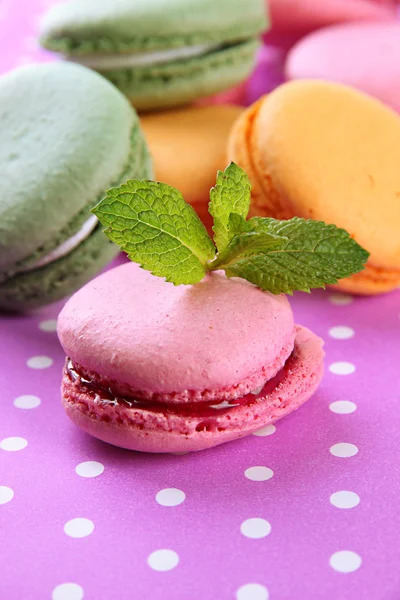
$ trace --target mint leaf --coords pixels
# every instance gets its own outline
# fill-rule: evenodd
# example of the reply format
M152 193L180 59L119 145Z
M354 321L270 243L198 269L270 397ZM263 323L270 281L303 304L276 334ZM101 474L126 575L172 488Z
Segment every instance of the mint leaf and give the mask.
M106 228L104 233L127 254L129 258L154 274L176 284L194 284L201 280L206 272L206 263L215 257L215 248L205 228L192 207L185 202L180 192L164 183L131 180L120 186L109 190L106 196L92 211Z
M229 220L232 213L236 214L246 220L250 205L251 187L248 175L233 162L222 172L218 170L217 177L216 186L210 190L210 195L209 212L212 216L214 220L213 230L214 234L214 240L219 252L222 252L227 246L233 236L229 229Z
M224 269L228 277L242 277L264 290L277 294L281 293L292 294L294 290L308 291L312 288L323 288L327 284L334 284L340 279L362 270L369 254L354 241L346 231L335 226L318 221L300 219L296 217L287 221L280 221L270 218L259 218L255 217L244 223L247 230L249 228L255 233L282 237L282 246L270 247L259 253L237 253L233 260L215 261L219 268ZM235 217L231 222L235 226L245 226ZM249 232L238 236L249 235Z
M291 294L296 290L308 291L312 288L325 287L362 270L370 254L355 242L345 230L318 221L296 218L286 221L255 217L246 221L250 200L250 182L244 172L233 163L223 172L218 172L217 183L210 193L210 211L214 218L214 230L218 253L199 218L177 190L165 184L148 181L129 181L117 188L109 190L106 196L92 211L106 228L105 234L142 267L175 284L194 284L200 281L208 271L223 269L228 277L242 277L266 291Z
M243 217L234 213L230 215L228 227L231 238L235 237L235 236L245 232L249 232L252 231L252 227L250 221L246 221Z
M229 269L236 263L242 261L247 257L260 255L262 256L274 249L282 248L286 240L286 238L273 235L261 232L244 232L234 236L223 252L218 254L217 258L210 264L209 269L214 270L218 268Z

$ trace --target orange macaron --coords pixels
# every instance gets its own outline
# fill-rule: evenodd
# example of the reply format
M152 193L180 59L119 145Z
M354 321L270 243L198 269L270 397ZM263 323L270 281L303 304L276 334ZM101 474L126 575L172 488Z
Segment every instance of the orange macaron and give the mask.
M141 124L152 155L156 180L162 181L179 190L187 202L193 206L207 227L212 227L211 218L208 212L209 192L214 183L217 170L223 170L227 164L226 144L233 124L243 111L243 107L232 105L213 105L209 106L193 107L148 114L141 116Z
M400 282L400 116L376 100L347 86L314 80L303 80L284 84L243 112L234 125L228 143L228 158L246 170L252 182L252 199L251 214L286 219L297 216L333 223L348 230L358 243L370 252L370 258L364 271L348 279L341 280L338 285L345 291L363 294L378 294L397 288Z

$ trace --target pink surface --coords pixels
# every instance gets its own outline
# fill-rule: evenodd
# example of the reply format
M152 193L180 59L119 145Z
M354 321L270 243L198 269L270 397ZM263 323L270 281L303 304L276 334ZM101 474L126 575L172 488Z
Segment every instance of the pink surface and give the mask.
M311 78L323 79L347 84L357 88L377 98L395 109L400 111L400 23L359 23L335 26L318 31L301 40L291 51L288 56L285 70L288 79Z
M166 600L377 600L397 600L400 596L400 506L400 427L398 358L400 333L400 290L378 298L353 298L327 291L296 295L291 301L296 321L307 326L325 340L326 372L318 392L299 410L256 435L197 454L156 456L119 450L87 436L70 422L61 407L59 390L65 355L55 334L55 321L64 303L58 303L26 317L0 317L1 394L0 445L0 598L10 600ZM44 56L33 47L37 20L48 0L4 0L0 5L0 72ZM263 61L251 86L252 93L262 93L282 79L278 64L267 49L259 53Z
M145 398L155 394L177 394L185 400L189 395L188 390L201 393L200 399L204 399L203 391L209 391L207 399L223 395L227 398L241 396L260 386L280 369L293 348L294 334L293 316L286 297L265 293L243 280L228 280L222 273L212 273L196 286L175 286L155 277L134 263L129 263L111 271L90 282L71 298L60 315L58 330L61 343L67 356L89 371L131 387L131 393L141 392ZM238 350L238 337L242 343Z
M70 419L85 431L98 438L120 447L147 452L156 452L160 453L198 451L241 438L283 417L299 407L315 392L323 373L323 359L322 340L305 328L297 327L293 354L276 377L268 381L259 393L250 393L229 403L217 397L210 403L198 403L193 405L159 404L144 402L140 405L134 403L133 397L118 402L110 392L111 388L93 389L91 381L87 386L77 373L66 370L63 377L63 405Z

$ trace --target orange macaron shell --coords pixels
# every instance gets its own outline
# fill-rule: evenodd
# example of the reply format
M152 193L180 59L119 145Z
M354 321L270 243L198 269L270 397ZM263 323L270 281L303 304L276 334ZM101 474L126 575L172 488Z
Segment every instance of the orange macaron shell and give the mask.
M342 290L363 294L383 293L398 287L400 282L400 119L396 113L375 99L346 86L319 81L304 80L285 84L261 99L244 112L234 124L228 144L228 158L246 170L252 182L252 201L251 214L286 219L296 216L324 221L344 228L364 247L370 252L370 258L364 271L348 279L341 280L338 285Z
M215 185L216 170L223 170L227 165L226 145L232 125L243 111L242 107L234 105L212 105L210 106L195 106L145 115L141 116L141 124L152 155L156 179L174 187L181 192L185 200L193 206L207 227L211 228L212 222L208 210L210 188Z

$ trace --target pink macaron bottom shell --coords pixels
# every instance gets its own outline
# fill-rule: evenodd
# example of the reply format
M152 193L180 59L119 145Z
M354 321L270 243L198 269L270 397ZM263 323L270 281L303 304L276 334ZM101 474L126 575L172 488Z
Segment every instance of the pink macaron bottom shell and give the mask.
M129 399L113 397L111 390L102 396L102 388L94 389L83 384L80 378L74 379L65 368L62 389L63 403L66 413L74 423L92 436L116 446L132 450L157 453L199 451L245 436L270 423L274 422L295 410L313 395L319 384L323 373L323 341L306 328L296 326L296 336L294 350L281 370L265 386L258 395L248 394L237 400L232 407L217 401L193 405L164 405L155 403L135 402L134 398Z

